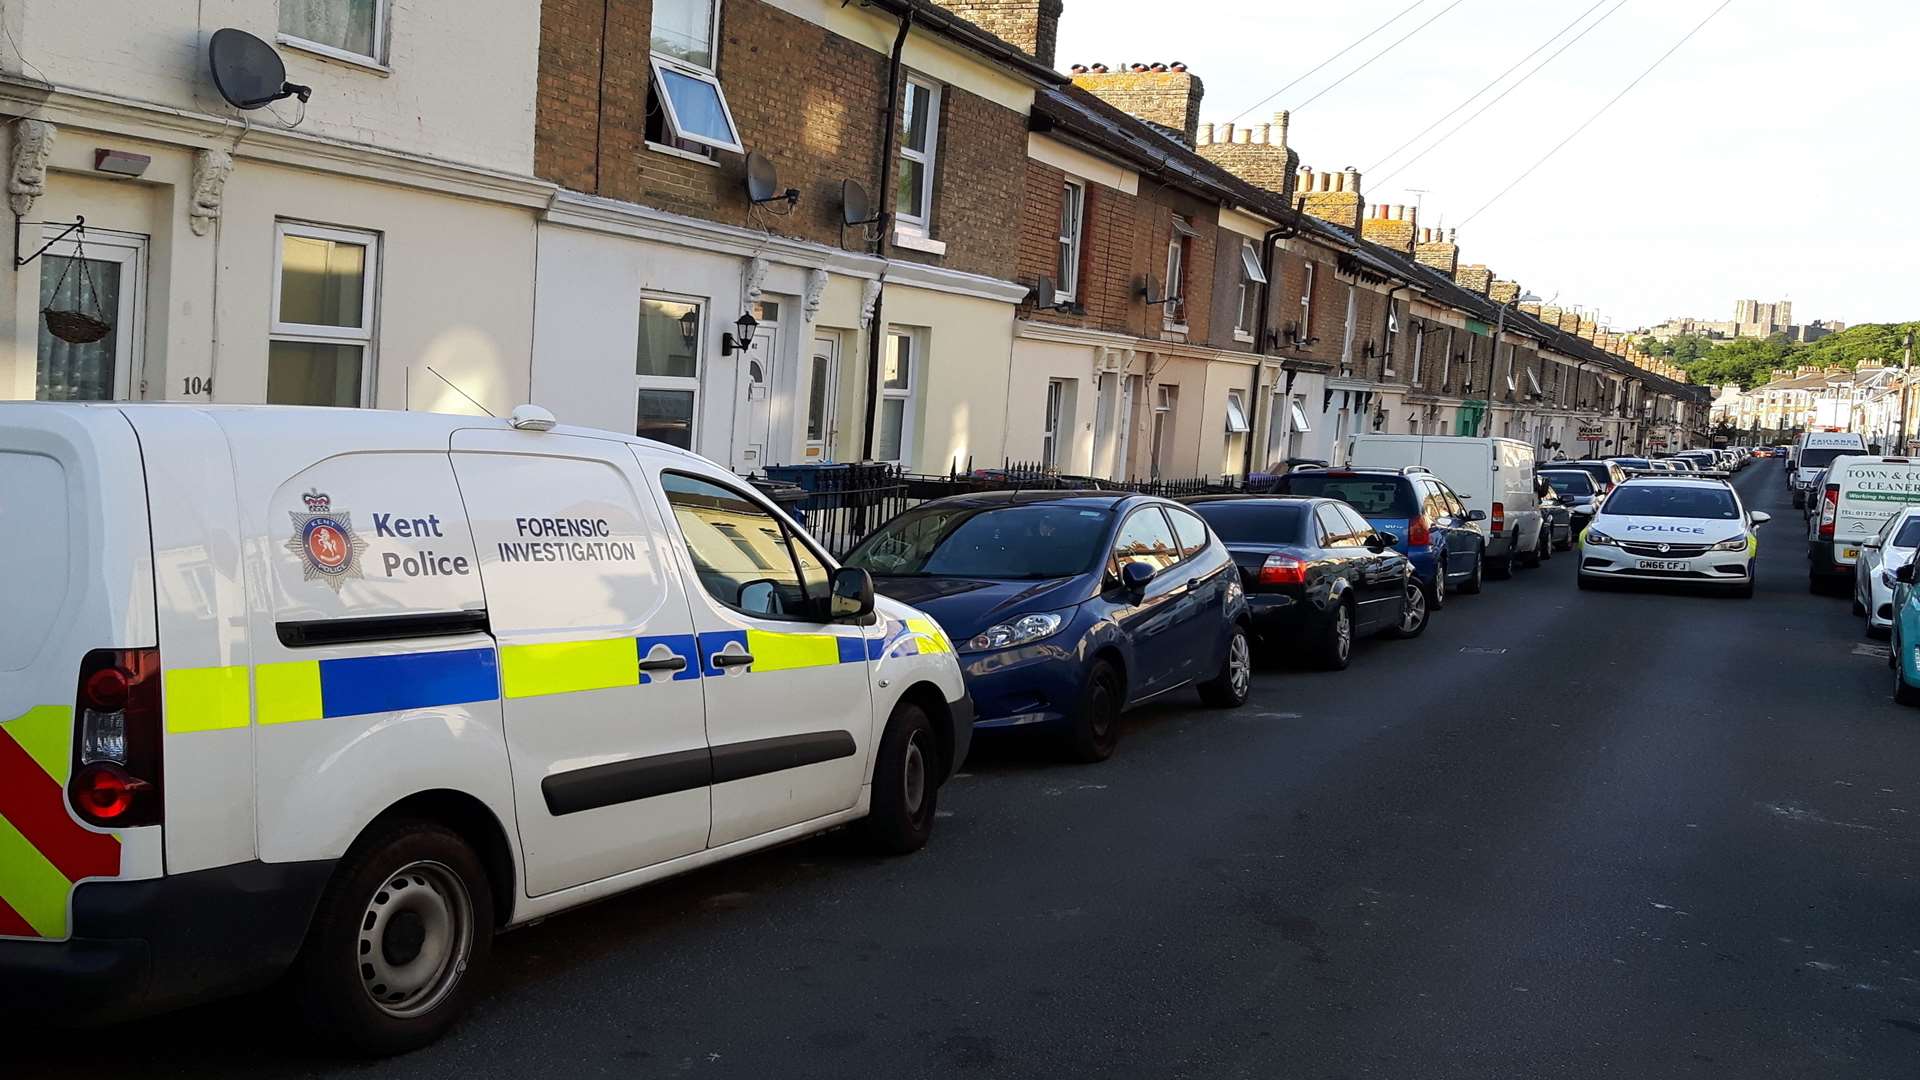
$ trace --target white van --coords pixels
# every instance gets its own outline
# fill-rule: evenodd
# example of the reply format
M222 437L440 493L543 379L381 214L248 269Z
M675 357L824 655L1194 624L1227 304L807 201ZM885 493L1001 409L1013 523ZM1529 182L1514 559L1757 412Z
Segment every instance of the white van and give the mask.
M1818 475L1842 455L1866 455L1868 451L1862 434L1848 432L1812 432L1801 436L1790 477L1793 490L1793 506L1797 509L1806 509L1810 500L1810 493L1817 482Z
M1488 519L1479 525L1487 534L1486 565L1490 576L1507 577L1516 561L1523 566L1537 566L1545 555L1543 521L1535 485L1536 453L1528 443L1514 439L1455 436L1364 434L1353 437L1349 464L1358 467L1402 468L1419 465L1432 471L1456 493L1468 509L1482 511Z
M52 1008L68 1019L147 1011L264 986L289 970L307 1016L344 1044L378 1054L420 1045L446 1030L464 1006L496 932L682 871L857 820L880 850L910 852L928 838L938 790L968 750L972 713L950 640L915 609L874 596L866 571L839 568L801 529L729 472L691 454L627 436L555 426L545 411L523 405L510 421L372 410L0 403L0 835L21 838L0 847L0 1013Z
M1920 504L1920 460L1894 456L1846 456L1832 462L1809 524L1808 539L1810 586L1815 592L1850 579L1863 545L1873 540L1888 520L1910 505Z

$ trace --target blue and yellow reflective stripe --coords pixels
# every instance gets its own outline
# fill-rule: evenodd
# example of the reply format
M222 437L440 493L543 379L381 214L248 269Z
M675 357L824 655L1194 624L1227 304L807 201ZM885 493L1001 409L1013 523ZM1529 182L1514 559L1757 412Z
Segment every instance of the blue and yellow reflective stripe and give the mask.
M752 671L767 672L818 667L836 666L843 661L836 635L788 633L748 630L746 634L748 651L753 655Z
M500 646L501 683L504 696L513 699L622 687L638 686L640 679L634 638L613 638L594 641L557 642Z

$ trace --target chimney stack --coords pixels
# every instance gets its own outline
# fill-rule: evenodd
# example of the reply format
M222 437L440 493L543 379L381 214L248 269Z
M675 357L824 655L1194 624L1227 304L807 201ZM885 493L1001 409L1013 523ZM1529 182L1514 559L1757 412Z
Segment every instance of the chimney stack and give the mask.
M1370 212L1362 225L1363 238L1406 255L1412 255L1416 245L1417 224L1415 211L1403 205L1392 206L1381 204Z
M1488 291L1489 298L1499 303L1505 304L1513 303L1523 291L1517 282L1500 280L1494 280L1491 284Z
M1421 240L1415 247L1414 254L1417 261L1441 272L1452 278L1457 271L1459 251L1454 230L1422 229Z
M1463 288L1481 295L1488 295L1493 278L1493 275L1488 266L1479 263L1457 268L1456 281Z
M1063 0L933 0L937 5L1013 45L1048 67L1054 66L1059 22L1063 12Z
M1293 179L1299 167L1299 156L1287 147L1288 115L1285 111L1274 114L1272 122L1238 129L1232 124L1200 125L1196 149L1201 156L1253 186L1269 192L1291 203L1294 190Z
M1301 193L1296 199L1297 208L1308 214L1329 222L1357 235L1361 232L1364 206L1360 190L1361 176L1357 169L1349 167L1341 172L1316 174L1312 191Z
M1101 65L1093 65L1083 72L1077 64L1072 77L1073 84L1091 93L1131 116L1165 130L1190 146L1198 146L1200 130L1198 117L1204 90L1203 82L1187 70L1183 63L1155 63L1122 65L1120 70L1104 71ZM990 5L993 0L970 0L974 5ZM1232 143L1232 133L1229 128L1221 142ZM951 8L962 0L942 0Z

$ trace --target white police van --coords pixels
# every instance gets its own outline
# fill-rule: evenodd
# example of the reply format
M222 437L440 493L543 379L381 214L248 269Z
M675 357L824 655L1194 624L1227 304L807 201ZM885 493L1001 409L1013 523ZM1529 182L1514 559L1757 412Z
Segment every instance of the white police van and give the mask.
M289 970L309 1018L364 1052L395 1052L436 1038L461 1012L494 933L678 872L859 819L879 849L913 851L931 831L937 791L967 753L972 713L950 642L929 618L874 594L865 571L839 568L801 529L728 472L694 455L632 437L555 426L545 411L523 406L511 421L357 410L0 403L0 947L0 1014L50 1009L66 1019L124 1015L263 986Z
M1580 537L1578 585L1584 590L1615 581L1662 582L1729 589L1746 598L1754 595L1757 527L1771 519L1767 513L1747 511L1732 485L1715 477L1636 477L1613 489Z

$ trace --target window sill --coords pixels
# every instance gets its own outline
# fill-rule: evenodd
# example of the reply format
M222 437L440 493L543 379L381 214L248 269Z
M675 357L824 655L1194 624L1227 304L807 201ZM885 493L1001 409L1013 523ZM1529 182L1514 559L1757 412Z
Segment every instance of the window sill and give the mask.
M716 168L720 165L718 161L709 156L669 145L648 140L643 144L647 150Z
M1234 330L1234 340L1239 343L1250 344L1255 343L1255 338L1253 334L1238 330Z
M1178 335L1183 337L1188 334L1189 328L1187 324L1164 323L1163 326L1163 333L1170 335Z
M353 53L284 33L278 33L275 41L283 46L327 60L358 68L385 77L393 75L393 68L366 55Z
M935 240L918 233L896 229L893 238L894 245L906 249L934 255L945 255L948 247L944 242Z

